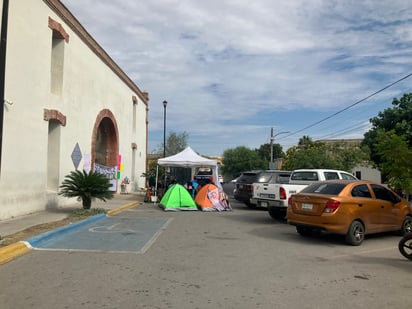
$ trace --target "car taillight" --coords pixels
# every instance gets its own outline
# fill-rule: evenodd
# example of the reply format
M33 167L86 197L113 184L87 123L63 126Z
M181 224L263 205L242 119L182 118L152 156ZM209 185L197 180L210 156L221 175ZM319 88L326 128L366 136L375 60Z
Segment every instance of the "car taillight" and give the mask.
M340 202L335 200L328 200L328 201L324 210L325 213L331 213L335 211L339 208L340 204Z
M279 195L281 200L286 200L286 192L284 188L282 187L280 187L279 191Z

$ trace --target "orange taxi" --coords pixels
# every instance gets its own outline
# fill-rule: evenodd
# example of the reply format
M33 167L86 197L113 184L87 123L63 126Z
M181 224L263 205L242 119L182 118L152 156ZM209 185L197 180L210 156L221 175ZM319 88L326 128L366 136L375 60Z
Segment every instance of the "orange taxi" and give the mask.
M290 198L287 213L288 223L295 226L298 233L304 236L311 234L315 229L345 235L347 244L356 245L361 244L366 234L394 231L400 231L404 234L412 231L412 209L408 202L393 191L382 184L366 181L331 180L313 183Z

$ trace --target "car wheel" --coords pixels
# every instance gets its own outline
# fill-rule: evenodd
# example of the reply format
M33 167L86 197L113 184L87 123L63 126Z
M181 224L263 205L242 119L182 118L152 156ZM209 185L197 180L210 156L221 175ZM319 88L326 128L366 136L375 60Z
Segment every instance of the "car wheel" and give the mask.
M297 233L301 235L302 236L310 236L312 233L312 228L310 228L302 226L296 226L296 229Z
M270 216L275 220L285 220L286 214L284 211L280 210L268 210Z
M363 241L365 236L365 229L362 223L358 221L353 221L349 228L349 229L346 235L346 242L351 245L356 246L360 245Z
M402 235L409 234L407 233L412 233L412 217L407 215L403 222L402 226L402 230L401 231Z

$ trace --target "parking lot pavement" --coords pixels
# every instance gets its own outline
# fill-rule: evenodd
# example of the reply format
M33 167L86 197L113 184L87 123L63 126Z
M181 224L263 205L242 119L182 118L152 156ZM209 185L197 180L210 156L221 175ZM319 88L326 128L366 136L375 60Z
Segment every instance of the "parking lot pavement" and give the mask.
M33 213L28 215L20 216L10 219L0 221L0 239L6 236L19 232L36 225L57 221L64 219L74 210L82 207L80 203L70 205L56 209L50 209ZM97 200L92 203L92 208L102 208L106 210L108 214L113 216L125 210L143 203L144 196L135 194L115 194L113 198L104 202L104 201ZM28 241L24 241L9 245L0 249L0 265L8 262L19 256L29 252L33 247ZM99 217L106 217L103 215L97 215L99 216L94 216L75 224L68 226L39 235L31 240L36 245L41 242L42 239L50 239L51 235L62 234L66 231L82 225Z
M112 242L115 237L139 238L145 223L138 220L142 218L156 224L157 232L152 229L140 244L130 241L131 251L115 252L62 251L49 248L34 250L30 253L0 268L1 285L0 302L4 308L237 308L277 308L282 309L341 308L362 309L366 307L375 308L408 308L410 284L410 262L401 256L397 249L398 235L382 234L368 237L361 246L347 246L341 236L326 234L303 237L298 234L293 226L273 220L264 209L251 209L243 204L232 201L233 212L167 212L151 202L127 209L109 220L101 219L87 229L94 237L103 238L113 234L108 242ZM126 250L123 248L107 248L109 250Z
M58 234L53 237L45 238L34 243L28 240L35 249L46 250L77 251L104 252L113 252L144 253L167 226L172 219L170 218L135 218L113 217L105 217L100 220L96 220L81 226L66 233Z
M9 235L16 233L30 227L40 224L52 222L64 219L73 211L82 208L80 201L66 206L51 209L47 209L29 214L15 217L4 220L0 220L0 238ZM98 200L93 201L92 208L102 208L108 211L114 211L129 203L136 202L142 203L144 199L144 196L135 194L115 194L113 198L105 202Z

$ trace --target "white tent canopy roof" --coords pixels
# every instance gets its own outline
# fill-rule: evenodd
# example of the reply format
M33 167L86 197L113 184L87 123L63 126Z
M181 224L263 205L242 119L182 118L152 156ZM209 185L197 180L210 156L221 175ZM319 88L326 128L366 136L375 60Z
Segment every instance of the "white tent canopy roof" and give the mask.
M188 147L181 152L172 156L166 157L158 160L158 165L162 166L177 167L217 167L217 161L212 159L208 159L198 155L196 152L195 153L189 145Z

